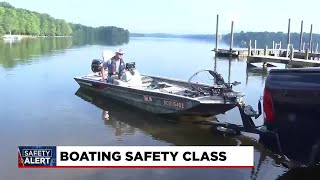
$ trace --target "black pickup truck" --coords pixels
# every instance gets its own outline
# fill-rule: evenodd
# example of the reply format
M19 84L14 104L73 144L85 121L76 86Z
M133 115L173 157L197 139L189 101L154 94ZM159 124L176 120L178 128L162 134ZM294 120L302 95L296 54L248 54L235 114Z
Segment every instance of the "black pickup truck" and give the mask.
M297 68L293 69L271 69L267 77L263 97L263 107L264 123L266 130L276 133L276 138L270 138L265 132L260 135L261 142L267 146L277 150L291 160L308 165L317 165L320 161L319 154L320 156L320 68Z

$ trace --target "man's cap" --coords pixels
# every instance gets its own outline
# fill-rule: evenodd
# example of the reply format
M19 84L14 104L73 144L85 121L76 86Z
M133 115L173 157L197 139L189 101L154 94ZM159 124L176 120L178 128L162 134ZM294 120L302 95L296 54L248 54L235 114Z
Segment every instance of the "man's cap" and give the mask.
M124 50L120 48L118 49L117 49L115 53L124 54Z
M115 54L116 53L114 53L110 50L104 50L102 53L103 60L108 60L112 58Z

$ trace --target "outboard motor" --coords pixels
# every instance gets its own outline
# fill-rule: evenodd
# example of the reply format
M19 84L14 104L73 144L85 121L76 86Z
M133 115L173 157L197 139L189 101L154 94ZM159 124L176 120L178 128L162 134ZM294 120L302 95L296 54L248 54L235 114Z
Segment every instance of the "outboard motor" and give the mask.
M98 59L93 59L92 62L91 66L91 70L95 73L97 72L101 72L101 66L103 63L103 61Z

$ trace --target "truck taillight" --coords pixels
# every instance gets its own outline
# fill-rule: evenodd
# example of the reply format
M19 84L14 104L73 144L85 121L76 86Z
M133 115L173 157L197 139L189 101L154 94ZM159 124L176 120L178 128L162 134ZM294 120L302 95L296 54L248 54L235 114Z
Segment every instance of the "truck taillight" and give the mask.
M274 120L274 115L272 99L270 90L267 88L265 88L264 91L263 103L264 115L265 120L270 122Z

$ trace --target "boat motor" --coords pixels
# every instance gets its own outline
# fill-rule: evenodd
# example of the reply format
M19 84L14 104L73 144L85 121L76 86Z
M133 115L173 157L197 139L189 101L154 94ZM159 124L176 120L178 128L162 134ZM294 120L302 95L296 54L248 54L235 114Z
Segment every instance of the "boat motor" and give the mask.
M98 59L93 59L91 65L91 69L94 73L99 72L101 72L101 68L103 63L103 61Z

